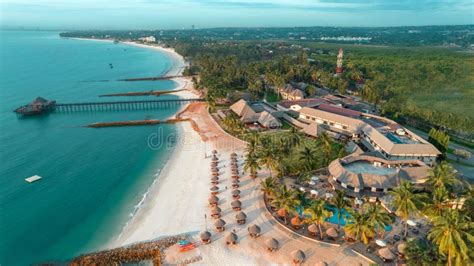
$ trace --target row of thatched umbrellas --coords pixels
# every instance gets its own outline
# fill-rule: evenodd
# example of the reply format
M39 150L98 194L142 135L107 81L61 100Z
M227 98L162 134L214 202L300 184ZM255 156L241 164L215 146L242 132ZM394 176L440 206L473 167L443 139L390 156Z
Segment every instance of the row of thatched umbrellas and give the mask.
M212 174L211 181L211 194L209 198L209 203L211 207L211 216L216 220L214 224L215 227L218 232L224 232L226 223L221 217L220 219L222 210L218 207L219 199L216 195L219 194L219 187L216 186L219 184L219 167L218 169L219 160L217 156L217 150L212 152L211 170ZM231 167L232 189L231 193L233 200L231 204L232 209L237 212L236 217L237 223L240 225L245 224L247 216L244 212L241 211L242 204L239 200L241 191L237 189L240 187L240 179L237 160L237 154L232 152L230 165ZM265 241L268 251L273 252L278 250L280 246L279 242L274 238L270 238ZM257 224L253 224L247 227L250 238L255 238L259 237L261 233L261 229ZM300 250L295 250L291 255L294 263L302 263L305 259L305 253ZM227 246L228 245L237 243L238 237L234 232L230 232L225 238ZM206 244L211 242L211 232L205 231L200 234L201 241Z

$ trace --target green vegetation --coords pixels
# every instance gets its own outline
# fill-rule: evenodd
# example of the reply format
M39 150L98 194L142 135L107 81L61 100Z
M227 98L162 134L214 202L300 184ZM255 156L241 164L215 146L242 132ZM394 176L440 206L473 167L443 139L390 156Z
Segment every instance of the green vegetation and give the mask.
M432 144L446 157L446 153L448 150L450 137L449 136L446 132L432 128L429 133L429 136L428 141Z

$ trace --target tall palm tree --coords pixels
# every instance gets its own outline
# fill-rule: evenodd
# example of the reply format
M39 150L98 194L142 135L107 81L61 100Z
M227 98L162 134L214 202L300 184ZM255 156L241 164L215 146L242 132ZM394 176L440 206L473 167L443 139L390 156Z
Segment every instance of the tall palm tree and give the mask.
M295 212L297 207L300 203L296 196L295 190L289 189L288 189L286 185L282 184L276 191L276 193L275 197L273 201L279 210L280 209L284 209L286 213L291 214ZM287 221L286 215L284 218L286 225Z
M322 145L324 157L323 160L323 164L326 165L328 164L332 154L332 142L329 136L326 132L323 132L323 133L319 135L319 140Z
M356 240L360 240L367 246L370 240L370 239L374 237L374 233L373 226L370 221L370 217L366 213L362 213L357 211L353 211L346 224L344 229L347 234L354 236Z
M418 214L421 206L422 206L422 200L426 197L422 194L415 194L412 187L411 183L405 181L401 181L403 182L396 188L392 190L394 191L389 191L389 194L393 197L392 204L396 209L395 214L401 218L405 222L404 231L404 236L406 237L408 228L407 221L410 217L410 216Z
M259 165L263 165L266 166L269 171L270 177L272 177L272 170L276 170L278 168L278 164L275 152L273 151L275 150L270 147L264 147L258 156L258 161Z
M300 133L296 127L291 127L289 133L289 141L291 145L296 146L300 145L301 141L302 138Z
M304 209L311 204L311 200L309 197L309 193L305 191L302 191L298 189L294 188L293 190L295 190L295 195L299 202L300 202L299 207L303 208Z
M318 229L320 234L320 239L322 239L323 235L321 226L328 218L332 216L332 212L326 209L325 207L325 203L322 199L317 199L312 201L308 208L305 209L304 213L308 216L305 220L305 223L310 224L315 223L318 225Z
M244 170L246 171L250 171L250 175L252 178L256 178L257 176L257 172L260 168L258 161L255 154L252 155L252 154L247 153L244 164Z
M455 260L455 265L462 265L462 262L467 260L469 250L468 246L472 246L474 243L474 235L472 235L472 231L474 228L474 223L466 216L460 213L456 210L449 209L444 212L444 214L433 219L433 227L427 237L434 242L438 247L440 253L447 255L448 265L452 265L453 257Z
M456 174L454 170L451 165L450 165L444 161L443 161L434 168L430 170L429 178L428 178L427 182L432 188L441 187L449 188L449 187L458 183L459 182L457 178L456 179Z
M260 183L261 190L266 194L268 198L273 198L275 194L277 186L277 183L275 179L271 177L268 177L263 180Z
M344 209L348 206L349 206L349 202L345 197L345 191L343 190L339 190L337 191L336 192L336 196L333 198L332 203L335 207L337 209L338 229L340 228L340 221L342 217L342 213Z
M387 212L381 205L376 203L377 204L367 204L365 210L369 220L369 224L373 225L375 233L383 232L387 226L392 222L391 218Z
M436 265L440 265L442 258L438 252L437 247L430 241L425 238L415 239L407 242L405 250L405 255L407 259L408 265L419 265L423 266Z
M311 147L305 146L304 149L299 152L299 157L298 157L301 162L303 162L304 169L307 171L310 171L314 167L316 159L314 154L316 153L310 148Z
M447 208L449 207L448 204L449 197L446 188L443 186L439 186L434 189L431 194L432 196L430 203L425 206L424 210L423 210L426 215L432 218L442 215L443 211Z

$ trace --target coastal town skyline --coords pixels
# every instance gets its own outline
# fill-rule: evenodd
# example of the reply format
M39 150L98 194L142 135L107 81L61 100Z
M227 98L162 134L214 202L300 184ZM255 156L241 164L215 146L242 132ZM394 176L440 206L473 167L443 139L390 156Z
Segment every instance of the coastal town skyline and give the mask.
M262 0L256 1L232 1L228 0L214 1L155 1L151 0L133 1L118 1L102 0L96 1L84 0L80 1L48 0L33 1L25 0L2 0L0 11L1 15L0 22L1 27L53 29L190 29L193 24L197 28L234 27L291 27L314 26L345 26L366 27L444 25L461 25L473 23L473 2L468 0L454 1L443 0L403 1L394 2L383 0L367 2L360 2L348 0L298 1L289 1L285 0L273 1Z

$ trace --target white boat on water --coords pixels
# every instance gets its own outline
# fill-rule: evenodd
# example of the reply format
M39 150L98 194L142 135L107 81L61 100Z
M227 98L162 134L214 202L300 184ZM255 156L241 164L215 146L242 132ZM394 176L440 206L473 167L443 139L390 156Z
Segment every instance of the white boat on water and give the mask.
M24 180L28 182L31 183L32 183L41 179L42 179L42 177L38 175L34 175L34 176L29 177Z

